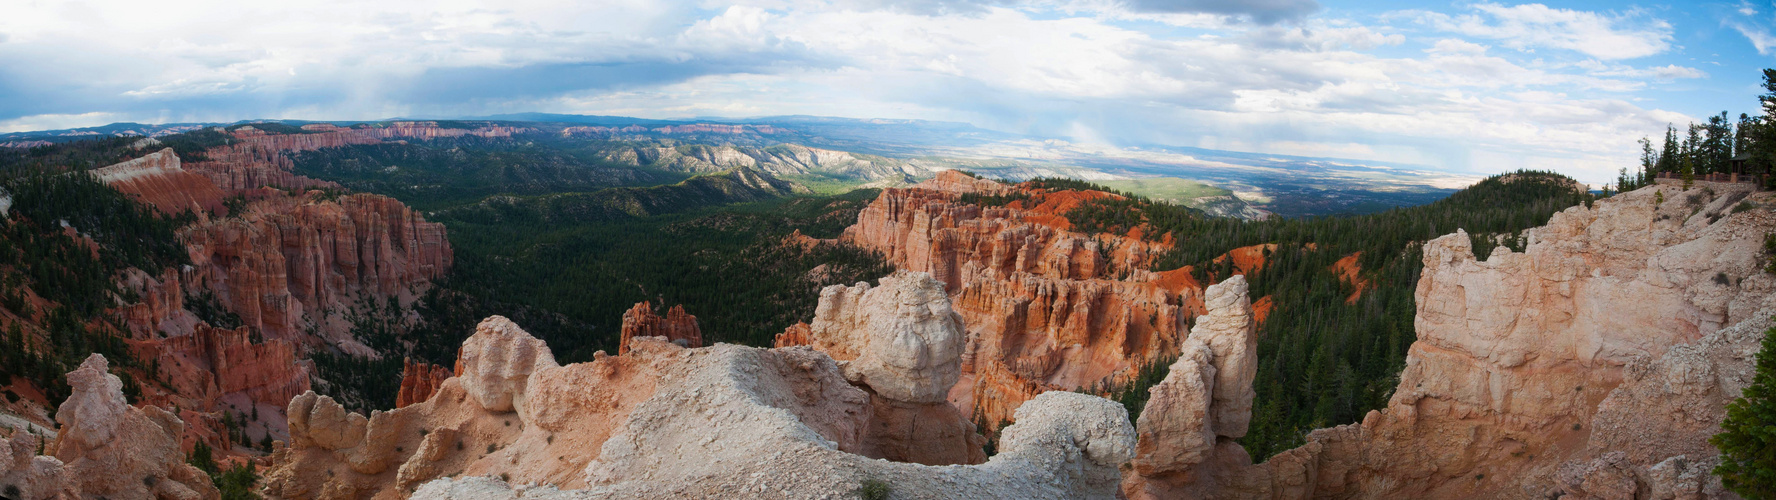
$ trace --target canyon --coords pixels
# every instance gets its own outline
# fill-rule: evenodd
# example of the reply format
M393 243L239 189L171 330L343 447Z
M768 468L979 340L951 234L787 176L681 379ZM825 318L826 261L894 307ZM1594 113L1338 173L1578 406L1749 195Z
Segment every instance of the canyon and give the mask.
M1139 235L1089 234L1073 232L1063 213L1091 199L1118 195L1094 191L1044 191L1010 186L948 170L927 181L907 188L885 188L839 239L843 242L879 252L898 269L929 273L944 284L968 332L960 380L947 399L976 421L991 425L1009 421L1018 406L1043 391L1113 386L1134 376L1141 367L1175 354L1188 332L1187 319L1205 311L1201 287L1186 269L1155 273L1141 268L1170 247L1170 234L1153 241ZM1029 195L1000 207L984 207L962 201L963 195L1004 196L1019 192Z
M122 272L116 317L139 367L115 368L97 354L67 376L74 393L55 413L55 440L9 426L0 461L0 482L28 498L218 498L207 476L183 462L199 442L238 456L231 421L271 445L262 490L271 498L529 498L836 497L885 484L895 498L1734 498L1709 471L1720 459L1707 441L1752 378L1752 359L1776 317L1776 278L1766 271L1765 235L1776 231L1776 195L1739 184L1665 182L1565 209L1522 235L1522 251L1500 245L1481 257L1466 230L1421 241L1413 342L1386 405L1355 422L1307 432L1304 444L1258 462L1239 442L1254 427L1261 322L1286 312L1249 282L1279 245L1242 246L1208 261L1227 273L1146 270L1182 237L1138 225L1125 233L1084 233L1068 211L1094 201L1124 201L1117 193L1009 185L949 170L910 187L883 189L834 240L791 234L791 245L843 244L875 252L899 270L875 281L823 287L811 317L784 329L769 349L722 343L682 306L639 302L623 313L614 355L599 350L586 362L561 364L548 344L505 316L486 316L462 342L454 367L402 359L394 410L358 413L311 388L315 351L381 358L352 331L365 315L394 314L396 323L418 320L407 308L456 261L443 227L391 197L342 193L336 184L292 174L284 153L392 140L508 136L535 131L501 126L466 129L403 121L375 128L311 124L287 135L240 126L200 161L183 162L170 147L90 174L163 213L191 212L197 220L177 232L191 265ZM753 151L708 147L633 152L636 163L678 162L679 167L796 165L791 173L873 160L827 157L808 147ZM1100 396L1166 364L1138 416ZM1332 299L1355 305L1370 285L1356 253L1328 269L1355 291ZM148 380L133 407L124 396L125 379ZM703 127L655 132L735 134L752 130Z
M201 161L185 162L169 147L89 172L90 176L164 214L192 213L197 220L175 233L189 255L190 265L164 269L126 269L118 278L120 288L135 299L113 309L127 337L125 344L142 366L128 369L140 383L142 405L177 409L178 439L187 452L200 442L229 455L235 446L253 446L234 436L224 422L236 422L248 440L288 440L283 411L290 399L309 390L315 367L303 358L317 348L370 357L380 356L353 336L352 319L411 304L426 287L449 269L453 256L443 229L392 198L369 194L337 194L327 191L331 184L290 174L287 152L381 141L388 138L428 138L466 135L509 136L513 129L439 129L434 123L402 123L372 129L309 125L302 134L270 134L245 125L226 133L232 143L204 150ZM208 308L237 319L240 324L209 324L192 311Z

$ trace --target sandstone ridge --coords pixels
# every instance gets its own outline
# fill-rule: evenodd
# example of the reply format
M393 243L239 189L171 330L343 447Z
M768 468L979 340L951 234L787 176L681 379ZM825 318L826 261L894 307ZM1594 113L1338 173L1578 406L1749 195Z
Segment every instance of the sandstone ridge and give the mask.
M1019 424L1006 429L999 454L982 465L938 467L876 460L855 453L868 445L873 395L852 385L832 358L805 347L761 349L723 344L691 350L654 337L635 337L626 356L595 355L594 362L558 365L544 344L497 315L484 321L464 345L462 372L444 382L430 399L368 417L347 413L329 398L307 393L290 402L292 445L275 453L266 493L279 498L493 498L700 498L740 496L817 499L852 494L867 479L891 484L897 498L1114 498L1121 477L1117 469L1132 453L1135 436L1120 405L1092 396L1059 392L1034 399L1019 409Z

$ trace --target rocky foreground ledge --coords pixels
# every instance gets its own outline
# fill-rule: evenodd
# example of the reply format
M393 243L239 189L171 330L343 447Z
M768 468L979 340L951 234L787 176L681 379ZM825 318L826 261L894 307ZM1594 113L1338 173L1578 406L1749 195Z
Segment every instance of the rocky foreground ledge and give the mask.
M930 409L955 382L962 332L940 284L922 272L885 277L880 286L836 287L822 309L844 308L847 321L834 321L819 332L826 345L846 345L856 355L842 362L806 346L766 349L723 344L691 350L657 337L633 337L626 354L560 366L546 345L503 317L488 317L462 347L461 371L444 382L428 400L368 417L348 413L330 398L308 393L293 399L289 409L292 445L274 454L275 467L267 476L267 494L279 498L702 498L728 496L771 498L840 498L853 496L867 485L888 488L897 498L1115 498L1122 477L1118 468L1133 456L1134 432L1123 406L1099 397L1065 392L1047 393L1023 405L1001 438L999 454L981 464L931 466L880 458L942 460L938 455L903 456L907 449L974 448L974 453L951 454L950 461L979 462L979 436L954 409Z

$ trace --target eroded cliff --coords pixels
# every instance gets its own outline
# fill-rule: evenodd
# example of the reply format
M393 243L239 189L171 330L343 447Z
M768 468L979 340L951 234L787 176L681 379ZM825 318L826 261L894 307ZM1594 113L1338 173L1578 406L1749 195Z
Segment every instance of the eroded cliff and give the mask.
M1124 488L1131 498L1161 498L1184 492L1202 492L1218 498L1554 498L1721 498L1718 480L1706 474L1716 453L1705 441L1718 429L1723 407L1746 385L1759 334L1769 324L1776 279L1764 271L1763 236L1776 228L1772 193L1751 193L1749 185L1704 184L1690 191L1665 183L1565 210L1526 234L1528 245L1521 254L1502 246L1484 261L1473 256L1468 235L1460 232L1427 243L1417 292L1416 341L1388 408L1370 412L1361 423L1313 431L1305 444L1254 466L1242 448L1217 446L1207 459L1168 476L1151 470L1131 475ZM1202 406L1159 401L1159 390L1141 418ZM1143 453L1179 436L1143 431ZM1215 392L1192 389L1171 400L1189 402Z
M1014 408L1040 392L1112 385L1132 376L1142 366L1176 353L1187 329L1185 318L1202 311L1201 288L1185 269L1156 274L1137 269L1170 247L1168 234L1153 242L1135 235L1085 234L1070 231L1065 212L1092 198L1116 196L1098 192L1025 190L947 170L930 180L906 189L885 189L843 234L842 241L881 253L900 270L929 273L944 284L968 333L960 379L949 399L966 414L986 423L1010 422ZM1006 196L1024 192L1029 198L1013 200L1003 207L984 207L962 201L964 195Z

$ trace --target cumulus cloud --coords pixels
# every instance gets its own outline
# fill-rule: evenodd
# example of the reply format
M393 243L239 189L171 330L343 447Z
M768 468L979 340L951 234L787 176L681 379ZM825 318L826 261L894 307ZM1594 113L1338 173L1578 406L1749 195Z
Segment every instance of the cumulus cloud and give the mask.
M1672 25L1636 10L1621 14L1605 14L1596 12L1551 8L1542 4L1523 4L1509 7L1494 3L1482 3L1472 6L1474 12L1455 16L1433 12L1417 12L1421 21L1438 29L1469 36L1494 40L1506 47L1526 51L1544 48L1571 50L1601 59L1629 59L1659 54L1669 49L1672 36Z

